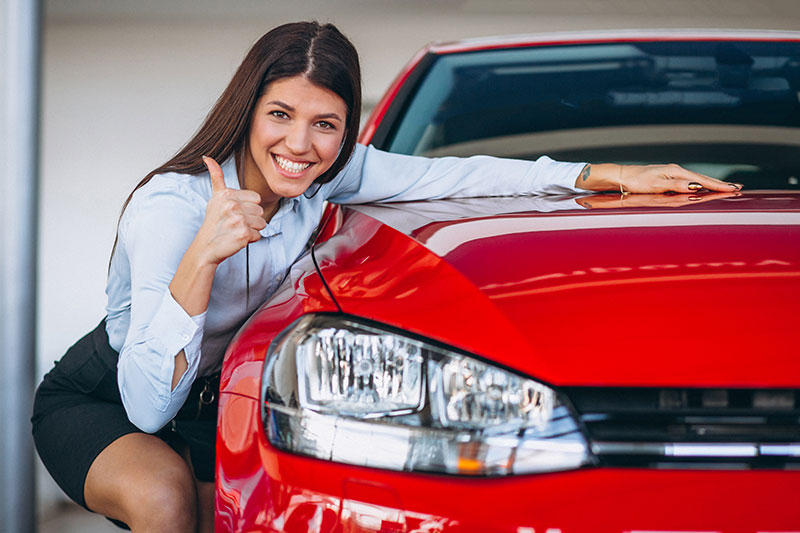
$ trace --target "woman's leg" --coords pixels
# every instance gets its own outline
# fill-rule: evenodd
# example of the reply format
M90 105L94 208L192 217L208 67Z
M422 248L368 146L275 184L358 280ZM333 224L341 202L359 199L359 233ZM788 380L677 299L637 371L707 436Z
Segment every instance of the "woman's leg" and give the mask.
M213 482L207 482L197 481L198 505L198 526L197 531L201 533L213 533L214 529L214 522L215 510L214 505L215 487Z
M158 437L142 433L132 433L123 436L114 441L99 454L89 468L84 487L84 496L87 506L93 511L124 522L135 532L165 531L176 532L194 532L197 527L198 491L190 468L183 458ZM212 525L213 529L213 507L212 503Z
M108 345L103 321L95 330L77 342L45 377L36 394L32 419L36 449L51 475L70 498L93 511L126 523L135 531L194 531L199 526L204 531L213 531L214 438L216 434L216 405L211 405L202 413L196 413L197 401L187 401L187 413L182 409L178 416L188 420L188 446L176 428L187 425L185 421L171 423L172 430L153 435L143 433L130 423L121 402L116 376L116 353ZM217 383L204 377L193 387L192 398ZM190 454L175 452L183 447L192 449L192 465L187 464ZM198 482L192 472L198 468L198 477L207 483Z

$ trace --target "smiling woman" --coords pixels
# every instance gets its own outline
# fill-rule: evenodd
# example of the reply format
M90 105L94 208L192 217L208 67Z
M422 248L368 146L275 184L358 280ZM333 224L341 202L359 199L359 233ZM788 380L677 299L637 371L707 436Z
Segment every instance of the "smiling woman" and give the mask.
M563 193L622 188L629 192L694 191L703 187L733 195L739 187L673 166L622 166L556 162L544 155L534 162L486 157L433 159L392 154L356 144L361 103L359 61L354 47L333 25L304 22L280 26L264 35L252 48L196 135L170 160L144 177L124 205L109 268L107 316L94 331L73 346L40 385L35 401L33 431L38 453L57 482L77 503L138 530L188 531L213 529L214 446L219 368L227 345L245 320L275 291L317 227L326 201L341 203L422 200L431 198Z
M336 160L344 140L347 110L343 100L333 92L313 84L305 77L297 76L276 81L269 85L266 92L259 100L254 111L244 161L244 187L257 192L261 195L261 205L266 213L274 213L280 199L300 196Z

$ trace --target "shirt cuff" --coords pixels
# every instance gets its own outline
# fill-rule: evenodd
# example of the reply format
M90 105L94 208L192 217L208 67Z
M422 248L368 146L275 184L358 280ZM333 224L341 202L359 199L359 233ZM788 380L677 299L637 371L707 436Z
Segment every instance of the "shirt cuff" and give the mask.
M577 179L587 163L577 163L556 161L547 156L543 156L537 159L528 175L533 181L532 186L534 190L540 190L547 194L584 194L588 191L575 186ZM541 179L544 176L544 181L543 186L537 188L536 183L537 178Z
M148 328L148 336L160 345L160 352L165 355L174 357L183 350L190 368L200 356L200 348L206 315L206 312L192 317L177 303L170 291L166 290L163 299Z

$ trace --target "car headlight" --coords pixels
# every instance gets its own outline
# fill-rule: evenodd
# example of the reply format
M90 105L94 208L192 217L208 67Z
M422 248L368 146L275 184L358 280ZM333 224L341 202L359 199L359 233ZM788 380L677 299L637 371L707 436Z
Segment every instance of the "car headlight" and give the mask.
M574 469L589 462L586 442L566 404L552 388L475 358L386 330L334 315L308 315L295 322L270 347L265 365L262 394L264 424L270 443L283 450L338 462L387 469L473 475L504 475Z

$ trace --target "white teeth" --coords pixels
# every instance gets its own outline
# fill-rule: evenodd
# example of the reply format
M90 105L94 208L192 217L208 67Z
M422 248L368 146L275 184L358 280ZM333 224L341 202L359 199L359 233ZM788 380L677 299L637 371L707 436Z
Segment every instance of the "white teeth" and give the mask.
M297 173L301 172L307 168L312 164L310 163L300 163L292 162L279 156L275 155L274 159L277 163L279 167L288 172Z

